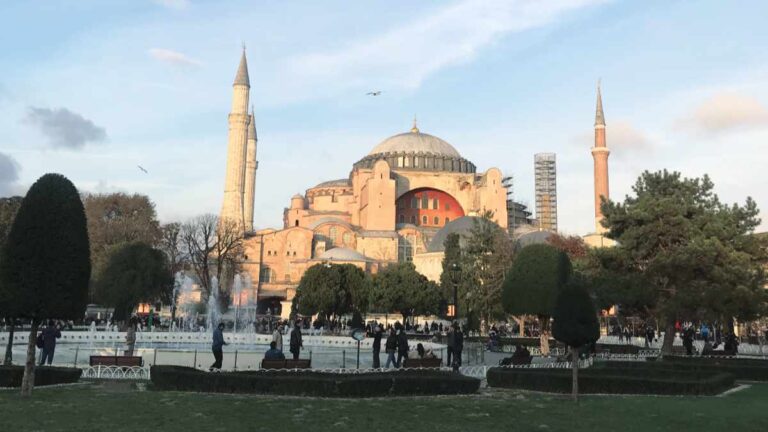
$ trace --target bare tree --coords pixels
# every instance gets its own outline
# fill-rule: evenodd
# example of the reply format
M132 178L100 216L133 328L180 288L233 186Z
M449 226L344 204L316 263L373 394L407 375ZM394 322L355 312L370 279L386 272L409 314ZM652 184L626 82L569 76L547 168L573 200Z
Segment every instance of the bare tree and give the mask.
M220 221L218 216L208 214L197 217L182 225L181 234L182 242L189 261L190 266L197 277L206 298L211 295L211 279L214 275L223 282L239 268L239 263L243 248L243 233L238 225L229 221ZM223 283L220 287L228 285Z
M177 272L184 270L187 264L187 256L184 252L184 245L182 231L182 225L176 222L172 222L161 226L161 237L159 243L159 247L164 253L168 260L170 275L171 279L175 276ZM172 305L171 315L173 321L175 318L176 311L175 304L175 297L177 294L175 283L171 287L171 291L167 293Z

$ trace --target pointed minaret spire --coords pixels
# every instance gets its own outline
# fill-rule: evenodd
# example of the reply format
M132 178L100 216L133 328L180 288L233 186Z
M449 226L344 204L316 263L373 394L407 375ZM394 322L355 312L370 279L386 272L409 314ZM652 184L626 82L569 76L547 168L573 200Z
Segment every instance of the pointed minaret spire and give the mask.
M601 92L601 82L598 78L597 85L597 96L596 107L595 126L605 126L605 121L602 103Z
M243 45L243 49L241 59L233 85L242 85L250 87L249 76L246 57L245 45Z
M255 125L254 108L252 104L250 112L249 121L248 139L252 139L256 141L258 141Z

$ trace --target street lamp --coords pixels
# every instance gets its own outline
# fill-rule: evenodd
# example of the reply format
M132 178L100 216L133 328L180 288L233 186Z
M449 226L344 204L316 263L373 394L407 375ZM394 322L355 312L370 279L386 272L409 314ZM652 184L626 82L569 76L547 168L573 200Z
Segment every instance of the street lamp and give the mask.
M461 269L458 263L452 263L450 269L451 274L451 278L453 285L453 293L454 307L453 309L454 321L458 321L458 287L459 281L461 274Z

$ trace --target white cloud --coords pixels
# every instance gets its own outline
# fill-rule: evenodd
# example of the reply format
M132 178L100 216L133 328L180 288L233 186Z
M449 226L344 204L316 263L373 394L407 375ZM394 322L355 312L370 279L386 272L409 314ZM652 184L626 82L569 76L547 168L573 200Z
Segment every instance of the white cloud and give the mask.
M90 120L77 113L64 108L52 109L36 107L30 107L27 115L24 120L39 129L41 133L47 137L51 146L58 148L80 149L87 143L104 141L107 137L106 130L96 125Z
M655 143L653 139L629 121L621 119L609 121L606 127L606 138L608 149L616 150L615 154L619 157L629 154L636 155L636 152L647 152L653 149ZM594 132L590 131L579 135L574 141L582 148L588 148L592 146L594 142Z
M677 126L706 134L713 134L735 129L744 129L768 126L768 108L755 98L747 95L731 92L721 92L715 94L703 102L694 109L693 113L679 120Z
M428 76L443 68L470 60L482 49L495 42L508 33L521 32L551 24L567 13L582 8L602 3L607 0L555 0L549 1L517 0L464 0L445 8L430 16L420 16L407 25L393 29L382 35L354 43L338 51L303 55L290 59L285 67L294 78L294 82L299 82L312 88L321 87L326 91L360 88L371 85L388 90L418 88ZM335 88L328 88L328 83L334 83Z
M148 54L155 59L164 62L179 66L199 66L203 64L199 61L189 57L182 53L167 49L159 48L152 48L148 50Z
M157 4L165 7L170 9L181 10L186 10L190 5L192 3L188 0L153 0L153 2Z

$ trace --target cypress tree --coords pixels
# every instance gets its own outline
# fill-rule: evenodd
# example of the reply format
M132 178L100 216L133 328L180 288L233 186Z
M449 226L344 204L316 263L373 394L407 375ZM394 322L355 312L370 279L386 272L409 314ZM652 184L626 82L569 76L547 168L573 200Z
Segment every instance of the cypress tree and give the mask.
M26 363L21 391L23 396L31 395L34 379L35 342L38 328L43 319L77 319L82 317L86 306L91 267L87 227L84 209L77 189L67 178L58 174L45 174L33 184L22 202L2 251L0 269L0 303L11 305L12 315L31 320L32 326L29 334Z

